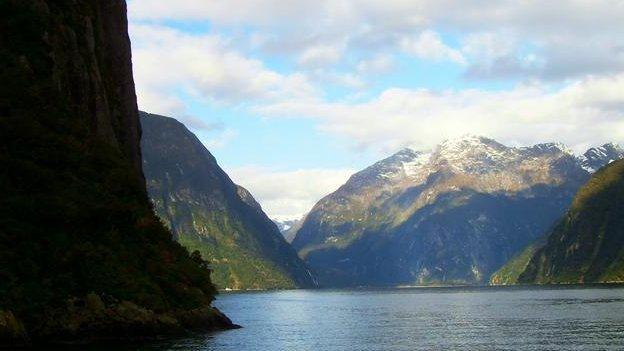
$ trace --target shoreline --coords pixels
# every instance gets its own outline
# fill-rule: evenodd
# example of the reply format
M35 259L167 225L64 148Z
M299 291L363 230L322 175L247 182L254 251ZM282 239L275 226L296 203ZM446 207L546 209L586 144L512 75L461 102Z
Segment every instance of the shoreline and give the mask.
M297 291L317 291L321 292L328 291L372 291L395 290L441 290L445 289L449 290L472 289L476 290L493 289L507 289L534 288L546 290L550 289L571 288L601 288L624 287L624 281L619 282L576 283L560 283L538 284L510 284L494 285L490 284L478 285L465 284L433 285L410 285L388 286L365 286L343 287L298 288L278 289L241 289L219 290L219 294L255 293L268 292Z
M198 308L186 310L153 311L128 301L121 301L105 304L97 294L89 294L85 299L70 299L65 307L50 310L36 318L38 323L26 324L10 311L0 311L0 349L28 348L51 345L86 345L102 343L112 343L155 340L174 337L181 337L197 333L206 333L243 328L239 325L234 323L216 307L210 305Z

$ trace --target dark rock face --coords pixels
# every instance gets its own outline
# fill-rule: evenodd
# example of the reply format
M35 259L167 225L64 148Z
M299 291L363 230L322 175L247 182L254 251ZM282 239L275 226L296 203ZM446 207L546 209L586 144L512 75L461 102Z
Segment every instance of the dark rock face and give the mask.
M137 339L143 339L155 336L181 336L192 330L203 331L217 329L233 329L240 328L216 308L209 306L188 310L174 310L163 312L156 312L128 301L120 301L108 296L103 299L98 294L90 293L84 299L73 298L68 300L65 307L50 312L51 316L41 328L39 338L44 337L47 343L86 343L98 341L109 341L122 340L126 338Z
M0 2L0 111L0 161L3 165L0 176L0 312L5 316L14 315L32 341L52 337L47 327L54 313L68 313L69 300L83 298L91 293L110 296L156 314L210 307L215 291L206 265L197 254L191 256L171 239L171 233L156 219L148 199L141 170L140 129L131 65L125 1L87 1L8 0ZM97 325L91 330L97 334Z
M204 257L210 260L213 271L213 280L220 288L245 289L312 287L314 282L306 266L280 234L276 226L266 215L250 193L244 188L233 183L214 158L193 133L175 119L141 112L141 122L143 126L142 146L144 159L143 165L150 197L159 216L170 227L178 241L189 249L200 251Z
M140 127L136 116L138 112L132 72L130 46L127 30L126 8L125 1L109 1L90 4L79 4L69 1L5 1L3 7L5 15L14 14L14 18L5 18L3 22L12 32L4 32L4 49L12 52L3 58L11 61L5 68L7 74L21 75L21 78L39 80L46 79L48 86L42 88L52 88L63 100L63 109L84 119L84 132L91 138L96 138L119 150L139 174L141 169L139 143ZM15 111L22 106L13 103L10 107ZM30 23L17 23L27 17ZM60 12L67 17L60 18ZM15 89L7 85L6 89Z
M346 184L317 203L308 215L292 244L312 269L323 286L383 286L437 284L486 284L491 274L530 243L540 237L567 208L575 193L591 176L579 159L560 144L549 143L523 148L507 147L491 139L471 136L444 142L430 153L406 149L353 175Z
M559 221L547 237L546 242L537 249L518 278L518 283L578 283L601 282L624 282L624 159L612 163L597 172L586 185L581 188L575 197L570 209Z

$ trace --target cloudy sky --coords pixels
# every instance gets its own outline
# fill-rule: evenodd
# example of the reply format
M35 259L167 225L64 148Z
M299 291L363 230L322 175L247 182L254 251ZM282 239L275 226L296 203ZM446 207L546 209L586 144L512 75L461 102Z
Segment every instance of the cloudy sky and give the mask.
M129 13L135 77L140 109L175 117L196 133L235 181L251 190L270 217L294 217L307 211L319 198L338 187L353 172L406 146L427 149L444 139L469 133L489 136L509 145L526 145L548 141L562 141L577 151L609 141L624 142L624 0L496 1L464 0L129 0Z

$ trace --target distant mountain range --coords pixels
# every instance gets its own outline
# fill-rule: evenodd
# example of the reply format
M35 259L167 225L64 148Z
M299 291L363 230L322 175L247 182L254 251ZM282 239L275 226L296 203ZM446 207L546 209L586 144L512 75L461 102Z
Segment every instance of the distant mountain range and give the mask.
M546 233L567 210L576 193L590 178L595 171L624 157L624 150L612 143L590 149L578 158L562 144L546 143L528 147L509 147L485 137L471 136L448 140L427 152L407 148L355 174L338 190L319 201L304 218L271 221L250 193L242 187L233 183L198 139L180 123L171 118L142 113L143 137L143 167L150 197L159 216L172 230L178 241L191 250L198 250L212 262L214 282L221 288L246 289L313 287L318 283L326 287L456 284L509 284L521 281L549 281L544 278L529 277L529 267L538 267L536 255L543 251L547 242Z
M294 219L286 219L282 220L278 219L273 219L273 221L277 226L280 232L284 237L287 242L291 243L300 227L303 222L303 218L298 218Z
M529 246L519 255L494 274L491 280L491 284L537 283L541 284L555 283L624 282L624 159L614 162L597 172L586 185L581 188L575 197L570 209L546 236Z
M429 152L405 149L355 174L335 192L320 200L305 218L292 243L294 247L317 275L322 286L381 286L439 284L479 284L488 282L490 275L531 243L541 237L566 210L578 189L589 180L592 172L624 156L621 148L611 143L588 151L579 158L561 144L548 143L522 148L508 147L488 138L473 136L466 137L445 141Z
M178 242L191 250L199 250L204 258L209 260L213 269L212 279L219 288L250 289L313 287L315 283L307 267L281 235L277 227L266 215L250 193L244 188L233 183L225 172L220 168L215 159L197 138L181 123L172 118L141 112L143 133L142 140L143 166L148 192L157 214L172 231Z
M607 164L620 159L624 157L624 149L618 145L613 143L608 143L600 147L591 148L588 150L579 158L584 169L591 173L595 172Z

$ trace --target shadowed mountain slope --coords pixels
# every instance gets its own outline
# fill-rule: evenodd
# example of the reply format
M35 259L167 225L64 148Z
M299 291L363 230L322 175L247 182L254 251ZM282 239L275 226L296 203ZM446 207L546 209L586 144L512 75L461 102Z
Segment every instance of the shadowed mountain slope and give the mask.
M533 254L523 272L519 275L518 283L577 283L600 282L624 282L624 160L618 160L598 171L585 186L581 188L575 197L571 207L549 234L544 245Z
M430 152L405 149L355 174L338 190L319 201L306 217L293 242L300 255L316 273L322 285L327 286L454 284L480 284L488 281L491 274L546 231L558 217L564 213L576 191L591 177L583 162L560 144L550 143L521 148L508 147L488 138L467 136L462 138L445 141Z
M197 138L181 123L171 118L141 112L143 130L142 147L144 159L143 167L147 181L148 191L157 213L173 232L178 242L190 249L200 251L204 257L209 259L214 270L213 279L220 288L245 289L312 287L314 283L307 267L281 235L277 227L266 215L250 193L245 189L233 183L225 172L220 168L215 159Z
M171 234L159 221L151 209L141 169L140 128L132 72L125 1L93 1L7 0L0 2L0 146L0 254L0 345L5 339L22 340L27 336L32 340L141 336L177 332L182 328L200 324L205 330L227 321L209 307L215 293L208 268L198 255L191 255L171 238Z

